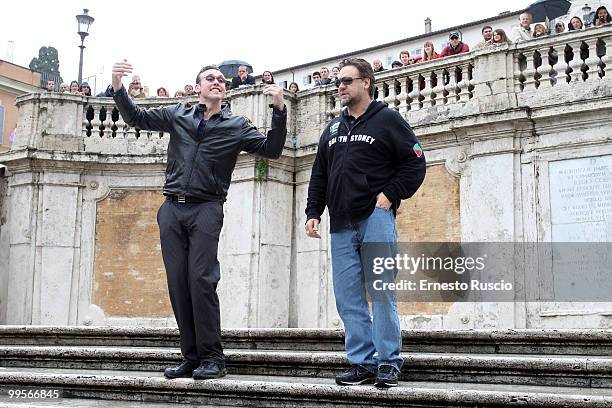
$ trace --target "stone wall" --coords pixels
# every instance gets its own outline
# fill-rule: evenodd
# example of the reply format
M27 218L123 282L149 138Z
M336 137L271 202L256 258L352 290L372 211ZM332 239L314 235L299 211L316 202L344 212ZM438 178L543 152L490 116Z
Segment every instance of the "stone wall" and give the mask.
M429 170L423 188L402 204L398 218L399 238L409 241L514 242L549 242L559 237L609 241L610 200L606 176L612 178L612 143L605 123L612 112L612 27L607 27L473 52L384 72L376 78L377 98L398 111L411 123L425 150ZM159 204L168 135L127 128L109 99L44 93L19 98L18 138L10 152L0 155L0 159L10 170L4 211L11 210L7 225L0 227L0 253L10 261L0 275L1 321L5 323L68 324L175 325L168 305L154 211ZM282 157L261 167L252 155L240 155L224 210L225 222L220 241L222 276L219 288L223 327L341 327L333 296L327 214L323 215L320 240L306 238L303 227L308 183L319 137L329 120L341 111L336 87L330 86L285 95L289 111L289 136ZM411 302L399 304L403 328L609 327L612 307L607 304L493 303L464 303ZM269 102L258 86L229 92L227 98L234 112L249 116L263 133L270 127ZM566 190L579 187L559 183L569 171L585 171L590 165L599 176L581 181L592 187L568 207ZM546 291L546 281L519 269L514 280L519 293ZM176 103L175 99L137 101L143 108ZM592 227L581 211L598 213L597 228ZM570 237L563 228L566 224L573 225Z

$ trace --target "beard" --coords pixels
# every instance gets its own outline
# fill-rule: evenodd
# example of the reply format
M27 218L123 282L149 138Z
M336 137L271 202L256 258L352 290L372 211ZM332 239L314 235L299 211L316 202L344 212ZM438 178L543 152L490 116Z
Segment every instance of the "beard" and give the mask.
M354 97L350 96L351 95L346 95L343 100L342 97L340 100L341 106L345 107L354 104L355 100Z

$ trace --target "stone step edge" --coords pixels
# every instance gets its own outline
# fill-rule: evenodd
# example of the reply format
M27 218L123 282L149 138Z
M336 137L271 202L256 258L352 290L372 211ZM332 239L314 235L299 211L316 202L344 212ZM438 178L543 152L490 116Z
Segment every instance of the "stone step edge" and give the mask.
M195 381L189 379L167 380L162 378L98 375L66 374L42 374L15 372L0 372L0 385L79 389L106 394L111 390L117 393L138 392L148 394L158 394L179 393L196 397L221 397L266 400L272 398L293 401L311 401L315 400L347 402L358 404L379 402L396 406L400 404L417 403L439 406L445 404L479 406L520 406L589 408L612 407L612 396L590 395L577 388L576 394L544 392L483 391L470 388L468 384L461 384L463 389L445 389L421 387L412 387L408 394L405 388L393 388L386 390L380 390L370 386L343 387L332 385L226 379Z
M528 355L501 355L458 353L407 353L403 356L405 370L422 369L488 370L559 373L612 375L612 357L571 356L556 356L556 355L536 357ZM117 361L123 364L135 362L169 364L182 360L179 349L115 348L74 347L56 346L52 347L38 346L0 346L0 360L40 359L58 361L101 361L110 362ZM264 364L269 365L278 364L299 365L311 367L331 367L339 370L349 365L344 352L307 352L236 350L225 350L229 365L250 364Z
M573 342L590 345L594 342L599 342L612 345L612 329L523 329L489 330L480 329L470 330L448 330L434 329L432 330L402 330L402 337L408 340L423 339L457 341L516 341L520 343L539 341L554 341ZM0 327L0 337L7 336L51 336L124 337L165 337L178 338L178 329L162 327L75 326L31 326L5 325ZM342 329L267 328L250 328L246 329L222 329L222 337L226 338L250 340L255 339L271 339L279 341L283 339L303 341L318 341L322 340L343 341L344 333Z

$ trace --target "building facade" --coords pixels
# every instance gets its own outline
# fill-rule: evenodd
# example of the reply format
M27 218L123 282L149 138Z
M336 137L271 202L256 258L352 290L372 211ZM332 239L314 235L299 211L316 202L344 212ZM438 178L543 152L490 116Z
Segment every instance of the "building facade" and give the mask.
M15 100L18 96L29 93L40 91L41 74L11 63L6 61L0 60L0 151L5 151L9 149L9 137L14 130L17 124L17 109L15 105Z

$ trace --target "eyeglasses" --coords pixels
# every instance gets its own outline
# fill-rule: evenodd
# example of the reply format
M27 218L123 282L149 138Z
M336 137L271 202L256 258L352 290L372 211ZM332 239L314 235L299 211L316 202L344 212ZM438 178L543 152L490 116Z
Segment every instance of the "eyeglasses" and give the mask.
M226 83L226 81L224 77L222 76L206 75L208 76L204 77L205 80L210 83L214 83L215 81L215 80L219 83L225 85Z
M340 86L340 84L344 84L344 85L348 86L352 84L354 80L359 79L365 79L362 77L358 77L354 78L350 77L341 77L343 78L338 78L336 81L336 86Z

